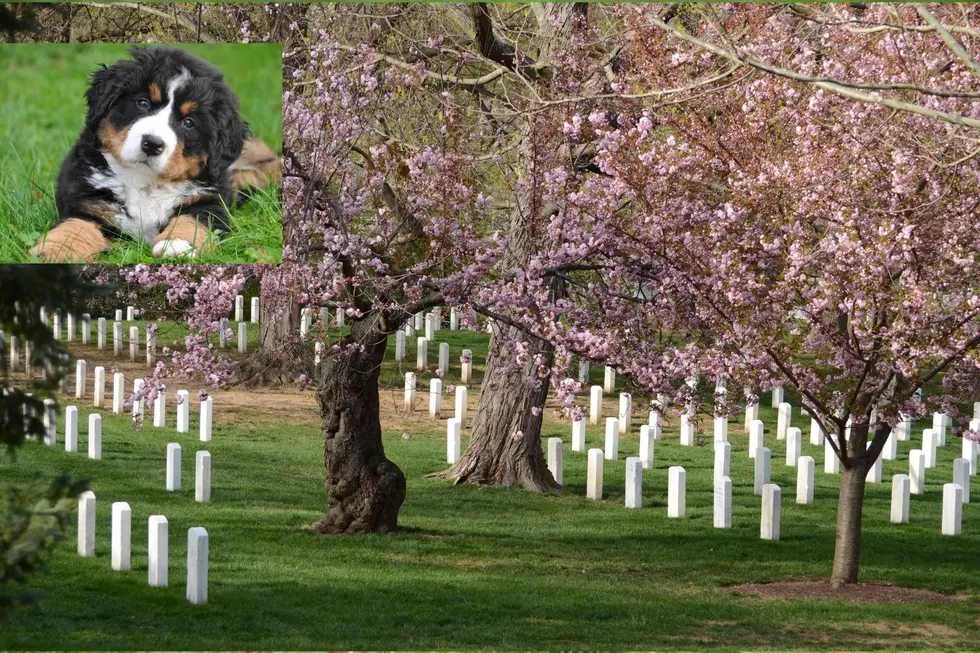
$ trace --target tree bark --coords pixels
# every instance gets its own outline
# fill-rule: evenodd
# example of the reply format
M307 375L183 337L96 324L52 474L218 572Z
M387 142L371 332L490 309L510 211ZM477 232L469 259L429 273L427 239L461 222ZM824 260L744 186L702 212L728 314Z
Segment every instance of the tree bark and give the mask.
M861 548L861 538L863 506L867 475L873 462L872 454L876 458L880 451L880 447L876 447L871 450L867 449L868 425L855 425L851 432L851 440L847 443L843 433L839 433L839 442L847 446L849 455L842 465L842 474L838 510L835 549L831 579L831 587L840 589L843 585L857 583Z
M556 483L546 463L542 450L540 433L544 407L548 393L550 376L538 378L536 386L532 381L536 376L535 354L544 355L550 366L553 349L550 343L537 339L530 339L514 328L508 326L492 340L478 406L474 419L472 436L462 457L452 468L435 476L453 480L458 483L504 486L520 486L528 490L543 493L560 493L562 487ZM531 356L523 366L516 366L508 362L514 358L506 352L513 348L515 340L527 342ZM542 409L536 416L532 410L535 406Z
M317 384L317 399L323 420L324 462L326 470L327 512L311 529L322 534L392 533L397 531L397 516L406 494L406 479L400 469L385 457L380 420L378 379L387 341L387 333L378 327L380 320L378 315L371 315L354 323L345 344L358 343L364 348L351 348L348 354L326 360L320 366Z
M299 305L287 299L288 304L283 305L284 295L273 291L271 281L262 280L260 300L260 338L257 348L238 365L236 373L238 380L249 387L287 385L294 383L303 373L312 378L312 360L303 343L299 341ZM249 316L249 307L245 306L245 312Z

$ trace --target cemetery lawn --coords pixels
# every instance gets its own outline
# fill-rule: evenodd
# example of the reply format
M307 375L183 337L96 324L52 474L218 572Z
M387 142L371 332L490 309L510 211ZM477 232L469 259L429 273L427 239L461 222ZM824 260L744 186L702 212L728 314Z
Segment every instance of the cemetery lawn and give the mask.
M23 44L0 46L0 96L4 109L0 114L0 263L23 263L37 261L27 252L56 221L55 194L57 176L62 162L84 126L85 110L84 92L91 73L101 64L128 57L129 44ZM180 44L184 48L220 67L241 101L242 113L253 133L277 151L281 150L281 46L273 44ZM282 213L278 187L254 194L248 202L232 211L232 231L215 250L196 259L200 263L250 262L277 262L281 260L282 238ZM152 255L150 245L123 238L99 258L99 263L124 264L161 262Z
M215 393L213 442L198 442L197 401L192 401L191 434L177 434L171 393L167 428L132 431L128 418L103 410L103 461L86 459L88 400L60 399L79 406L79 454L64 453L61 420L57 448L29 442L15 456L0 453L0 479L22 482L36 472L48 477L60 471L91 478L97 501L96 558L77 557L74 525L43 571L24 588L42 592L40 605L17 608L0 621L0 649L552 649L719 648L950 649L975 647L980 638L980 501L964 506L962 537L940 535L941 495L961 443L950 437L935 469L928 470L926 495L912 497L910 525L889 524L890 476L908 471L908 451L919 446L924 422L916 423L912 442L899 442L899 460L884 462L883 484L869 484L865 515L861 581L883 581L950 594L951 601L892 603L765 599L735 594L733 584L830 576L839 477L822 473L823 448L808 445L809 426L794 409L793 424L804 430L803 453L817 459L815 504L795 505L796 468L785 466L785 444L774 439L775 411L763 400L767 447L772 448L772 480L783 488L781 542L759 540L760 499L752 495L752 470L740 418L730 422L733 529L712 528L712 449L680 447L675 419L656 446L655 469L644 471L642 510L624 509L625 456L637 455L640 415L620 444L620 460L605 462L603 502L585 500L586 455L570 451L570 424L547 416L544 436L564 439L565 495L544 497L522 491L453 486L425 475L445 468L445 421L453 402L444 396L444 418L428 418L427 382L420 378L415 411L408 415L401 408L400 376L390 354L381 375L386 454L405 471L409 487L399 521L407 532L396 536L321 537L300 529L321 517L324 507L322 441L312 392L233 391ZM185 601L187 528L204 525L210 534L209 603L198 607ZM147 587L147 518L164 513L170 521L170 587ZM133 571L113 572L109 560L110 504L126 500L132 508ZM687 471L687 518L666 518L667 467L681 464ZM212 504L194 503L194 453L205 448L213 454ZM479 371L487 344L485 334L440 332L435 341L452 341L453 383L461 347L473 348ZM182 443L183 489L172 494L164 491L167 442ZM78 348L90 366L113 362L90 347ZM602 447L602 426L588 426L588 447ZM617 398L606 396L604 414L611 414Z

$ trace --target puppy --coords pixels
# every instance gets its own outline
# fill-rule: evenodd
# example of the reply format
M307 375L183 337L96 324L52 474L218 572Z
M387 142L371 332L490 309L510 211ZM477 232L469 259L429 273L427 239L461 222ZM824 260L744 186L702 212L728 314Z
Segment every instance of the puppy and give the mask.
M239 102L216 67L180 49L153 46L133 48L131 60L123 60L95 72L86 94L88 109L84 129L62 165L57 184L56 199L59 220L32 251L48 262L89 261L111 246L111 240L124 235L151 243L153 255L193 257L213 245L214 236L227 233L230 220L225 206L232 206L249 185L266 185L282 176L279 158L264 144L249 137L248 127L239 115Z

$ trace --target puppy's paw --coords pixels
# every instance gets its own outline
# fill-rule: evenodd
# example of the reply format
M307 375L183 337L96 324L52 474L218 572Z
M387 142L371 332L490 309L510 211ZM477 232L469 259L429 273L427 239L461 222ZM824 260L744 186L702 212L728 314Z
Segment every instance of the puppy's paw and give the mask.
M192 243L181 239L173 239L171 240L164 240L157 242L154 246L152 251L154 256L159 257L179 257L192 258L196 256L196 251Z

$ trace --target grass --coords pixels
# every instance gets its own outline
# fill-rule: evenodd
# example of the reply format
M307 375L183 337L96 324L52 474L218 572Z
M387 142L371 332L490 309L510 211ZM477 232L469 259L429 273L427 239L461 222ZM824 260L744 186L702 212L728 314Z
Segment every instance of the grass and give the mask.
M116 44L21 44L0 46L0 101L5 109L0 114L0 263L31 262L28 251L55 222L57 215L54 200L57 175L63 160L83 127L86 109L83 95L92 72L102 63L109 64L126 56L131 46ZM241 102L242 114L255 134L278 152L281 148L281 46L277 44L181 44L183 48L219 66ZM201 263L273 261L281 260L282 215L278 188L269 188L232 212L232 233L220 243L216 251L197 259ZM99 258L100 262L122 264L158 261L147 244L123 238Z
M962 537L940 535L941 485L949 481L960 442L951 438L927 476L926 495L912 497L910 525L889 524L890 477L907 471L909 449L919 446L923 422L915 425L913 442L901 442L899 460L884 463L884 483L869 485L865 511L862 581L882 580L962 595L953 603L855 604L833 601L771 601L734 595L729 584L830 575L839 477L822 473L823 448L807 444L808 422L795 411L793 424L804 430L804 453L818 460L814 505L795 505L796 469L785 465L785 443L774 440L775 412L764 398L761 417L767 424L766 445L772 449L772 480L783 488L781 541L759 540L760 499L752 494L752 467L739 417L730 421L733 529L722 531L712 527L712 449L680 447L675 418L656 447L655 469L644 472L642 510L624 509L624 457L638 453L638 424L620 443L620 462L605 461L603 502L585 500L586 455L570 452L570 425L547 419L543 435L565 440L565 495L545 497L514 490L455 487L424 475L445 468L445 419L430 420L422 391L413 416L385 414L385 449L408 477L408 492L399 520L408 533L398 536L318 537L297 528L317 520L324 508L322 444L313 396L307 391L304 410L264 411L215 396L214 441L199 443L195 407L189 436L175 434L172 404L166 429L130 430L128 419L103 412L103 461L64 452L61 428L58 448L28 442L14 462L0 454L0 477L17 482L36 472L48 475L61 471L90 477L98 500L97 557L86 560L75 555L74 529L52 558L48 571L30 580L45 596L38 607L17 609L0 626L0 649L135 649L151 644L158 649L415 649L840 648L959 648L975 646L980 631L980 580L976 558L980 505L964 505ZM193 606L185 601L186 529L200 524L210 531L209 605ZM162 513L170 520L170 587L150 589L146 583L147 518ZM132 508L133 571L112 572L109 563L110 503L126 500ZM687 471L687 517L679 520L666 518L666 468L681 464ZM213 455L212 504L193 501L193 453L206 447ZM183 489L173 494L164 490L166 444L172 440L183 446ZM483 363L487 335L441 331L435 340L451 340L453 367L458 370L458 346L474 349L476 363ZM401 383L390 357L381 376L394 381L381 406L399 405ZM603 426L588 426L587 446L602 447ZM89 347L79 349L92 366L108 360ZM604 413L614 410L616 397L608 396ZM82 425L91 407L80 401Z

